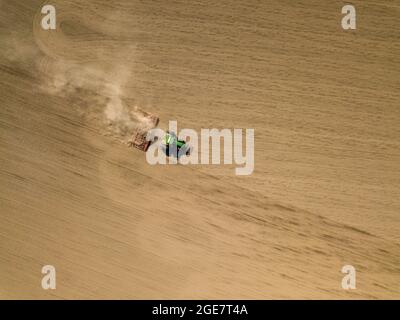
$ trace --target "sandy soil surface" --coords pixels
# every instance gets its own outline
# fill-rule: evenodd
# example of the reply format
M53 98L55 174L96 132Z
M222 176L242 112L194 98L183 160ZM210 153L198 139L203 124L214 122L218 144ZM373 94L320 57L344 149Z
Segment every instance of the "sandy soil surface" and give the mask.
M57 10L57 30L45 31L40 27L42 1L0 1L0 298L221 298L335 298L400 298L400 41L400 3L396 1L352 1L358 10L357 30L344 32L340 27L342 1L226 1L104 1L52 0ZM165 128L170 120L177 120L179 128L255 128L255 170L251 176L235 176L233 165L149 166L142 151L127 148L123 142L130 129L130 122L120 122L121 114L133 111L135 106L160 116L160 127ZM341 289L341 268L348 263L357 269L357 289L348 291ZM57 269L57 290L41 289L41 267L50 264Z

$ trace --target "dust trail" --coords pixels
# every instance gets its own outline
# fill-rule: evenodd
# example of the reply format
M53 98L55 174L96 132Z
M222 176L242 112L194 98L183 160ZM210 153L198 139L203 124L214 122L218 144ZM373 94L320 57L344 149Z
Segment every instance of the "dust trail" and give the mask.
M101 134L111 136L125 143L128 136L137 128L146 129L152 126L138 106L126 105L124 92L127 85L134 75L132 66L134 61L135 47L131 46L125 49L111 62L105 58L106 54L100 50L96 52L97 60L90 62L80 63L62 58L54 59L42 52L35 43L27 41L13 33L1 37L0 43L4 46L5 50L2 54L4 61L12 66L29 65L30 72L38 81L37 85L41 93L62 97L68 101L68 106L74 108L79 116L83 116L90 126L97 128Z
M110 135L123 140L135 129L148 126L147 120L137 106L128 106L124 101L124 87L128 82L131 75L128 67L110 67L108 71L93 65L75 65L70 62L60 61L54 61L46 66L46 70L41 89L48 94L57 95L71 99L81 115L92 124L99 127L103 134Z

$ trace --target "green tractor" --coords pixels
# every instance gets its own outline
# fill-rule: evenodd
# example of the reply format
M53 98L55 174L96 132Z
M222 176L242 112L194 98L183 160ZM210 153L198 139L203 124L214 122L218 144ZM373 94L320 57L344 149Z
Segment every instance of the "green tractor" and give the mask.
M172 132L166 131L166 133L161 142L161 148L165 154L169 157L170 156L174 156L178 158L182 155L188 155L189 157L191 150L187 143L183 140L179 140L176 135L176 134Z

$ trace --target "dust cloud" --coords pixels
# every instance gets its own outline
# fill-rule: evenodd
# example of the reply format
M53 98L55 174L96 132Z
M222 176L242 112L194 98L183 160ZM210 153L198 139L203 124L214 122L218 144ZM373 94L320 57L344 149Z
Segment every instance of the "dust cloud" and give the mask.
M71 102L71 107L91 125L98 129L101 134L112 136L125 142L126 137L136 129L149 129L152 121L145 117L137 105L130 106L124 100L124 88L133 75L131 64L131 53L135 49L131 47L119 54L118 64L100 63L94 65L89 62L79 63L61 58L55 59L46 55L32 42L25 41L14 32L2 37L1 42L5 48L4 58L15 65L23 67L28 63L31 67L31 75L39 78L39 92L49 95L61 97ZM100 60L102 53L98 53Z
M128 106L124 100L124 86L129 80L129 68L113 67L107 71L95 66L89 66L75 65L69 62L63 61L54 61L50 67L49 67L41 87L43 91L53 95L58 95L67 98L73 98L78 111L88 121L92 124L99 127L100 132L124 139L136 128L146 127L147 123L146 118L141 116L138 106Z

